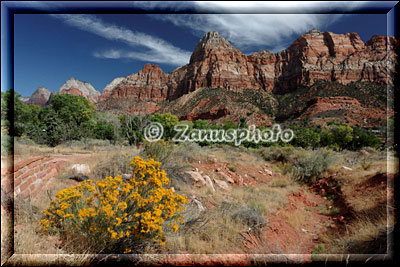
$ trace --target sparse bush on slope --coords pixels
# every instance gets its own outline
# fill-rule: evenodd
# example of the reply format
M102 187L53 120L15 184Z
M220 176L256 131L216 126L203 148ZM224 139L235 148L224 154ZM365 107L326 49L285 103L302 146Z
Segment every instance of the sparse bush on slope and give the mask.
M322 177L331 165L333 163L334 159L329 150L320 149L318 150L309 151L303 150L295 150L290 157L289 162L283 164L282 167L284 173L289 173L294 180L305 183L311 183L315 182Z

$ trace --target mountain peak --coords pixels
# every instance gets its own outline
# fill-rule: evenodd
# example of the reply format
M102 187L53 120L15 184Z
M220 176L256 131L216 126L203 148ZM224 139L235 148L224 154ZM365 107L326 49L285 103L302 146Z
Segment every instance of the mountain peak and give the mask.
M48 89L40 85L26 102L28 104L35 104L40 106L44 106L46 104L50 97L51 93Z
M324 32L322 32L319 30L315 28L312 29L305 34L315 35L319 35L323 33Z
M212 31L205 34L202 39L198 42L190 59L190 63L192 63L196 61L200 61L207 57L208 55L211 50L217 50L234 49L232 45L222 36L217 32L216 31Z
M93 102L96 102L101 93L94 88L91 84L87 82L83 82L71 77L59 88L59 92L62 93L73 94L78 95L82 95L88 98Z
M43 86L39 86L34 93L37 92L49 92L50 95L50 92L47 88Z
M199 44L210 44L215 45L222 44L231 46L229 42L221 35L216 31L211 31L213 32L207 32L199 42Z

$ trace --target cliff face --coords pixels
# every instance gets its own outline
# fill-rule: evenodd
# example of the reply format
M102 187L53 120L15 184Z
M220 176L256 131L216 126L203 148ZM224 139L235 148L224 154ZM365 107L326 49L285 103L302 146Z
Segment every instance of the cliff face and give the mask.
M245 89L260 89L268 92L283 93L295 90L301 86L310 86L319 79L347 84L357 81L364 81L381 84L388 84L387 75L394 67L394 51L395 41L394 37L374 36L365 44L356 33L337 34L313 30L300 37L287 49L275 54L265 50L247 56L233 46L224 38L216 32L209 32L202 38L196 46L188 64L175 70L169 74L164 73L158 65L146 64L143 69L136 74L121 78L110 87L103 91L100 102L111 98L131 98L137 100L148 100L160 103L166 100L173 100L204 87L219 88L241 92Z
M383 84L388 83L387 78L387 65L390 72L394 67L394 52L395 41L394 37L387 37L375 35L368 42L364 43L360 38L357 33L337 34L313 30L308 33L300 37L287 49L278 54L274 54L264 51L250 55L249 59L255 66L257 79L263 86L265 90L280 93L288 92L302 86L311 86L318 79L338 82L343 84L347 84L357 81L364 81Z
M191 92L203 87L222 88L230 90L241 91L246 88L258 88L260 87L254 76L254 69L253 64L249 63L246 55L232 46L229 42L216 32L209 32L204 36L196 46L188 64L185 68L186 72L180 84L177 96Z
M122 79L111 89L103 91L103 93L100 98L100 102L101 101L112 98L129 98L137 100L148 100L150 99L156 102L161 102L167 99L168 87L167 85L169 78L168 74L165 74L158 65L151 64L147 63L142 70L135 74L130 75Z

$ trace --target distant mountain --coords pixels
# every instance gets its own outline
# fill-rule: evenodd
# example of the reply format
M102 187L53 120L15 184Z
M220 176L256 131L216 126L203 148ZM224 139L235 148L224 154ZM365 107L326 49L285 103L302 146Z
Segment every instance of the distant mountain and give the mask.
M51 93L47 88L40 86L35 91L27 100L28 101L23 101L27 104L35 104L40 106L44 106L48 101L50 97Z
M93 102L96 103L101 94L101 93L94 88L91 84L87 82L82 82L72 77L64 83L59 89L59 93L71 94L75 95L79 95L83 96Z

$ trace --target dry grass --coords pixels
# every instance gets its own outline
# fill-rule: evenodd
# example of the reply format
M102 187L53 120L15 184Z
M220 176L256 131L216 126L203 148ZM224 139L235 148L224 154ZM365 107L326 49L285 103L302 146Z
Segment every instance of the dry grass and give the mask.
M339 254L386 254L386 240L388 220L385 214L377 215L378 220L367 217L360 214L354 221L346 225L346 231L342 236L330 235L320 237L320 240L326 242L326 253Z
M240 231L247 229L243 225L234 220L229 215L222 215L218 212L214 211L207 211L201 218L199 221L189 227L183 227L176 233L167 235L167 243L161 252L168 253L190 253L195 254L204 253L208 254L213 253L236 253L240 251L242 241L240 235Z
M269 186L264 184L257 185L259 186L239 187L233 188L231 193L229 197L235 202L248 206L256 210L264 216L268 216L274 213L278 207L286 206L287 201L287 197L289 194L298 190L300 186L292 185L282 188L278 188Z
M150 245L146 248L145 253L189 253L194 254L207 253L253 253L244 249L242 231L247 231L249 226L244 222L233 218L232 214L240 210L251 210L263 218L268 226L268 217L274 215L279 207L283 217L297 232L310 222L309 210L299 209L288 211L282 208L288 204L288 195L301 189L308 190L285 176L271 177L267 184L261 183L256 186L240 187L231 185L228 192L218 188L213 192L206 187L195 187L184 179L182 173L193 162L211 163L210 157L215 157L218 163L225 163L234 169L239 164L258 170L267 163L257 149L248 149L229 146L217 146L201 147L196 144L180 144L174 146L174 151L165 160L164 165L174 187L179 193L189 196L193 195L205 206L205 211L199 211L192 207L184 225L175 233L166 233L167 241L166 246L159 248ZM68 186L74 185L75 182L65 178L72 172L67 168L72 164L88 164L92 171L90 177L95 179L112 174L122 174L125 164L122 160L123 156L131 157L142 152L133 147L99 146L78 146L49 148L30 144L17 144L23 156L37 154L67 154L92 153L86 157L77 157L62 168L58 176L47 185L40 197L27 204L18 204L16 221L20 228L15 237L16 248L20 254L11 262L16 265L25 265L21 262L38 262L44 259L54 264L77 265L87 264L89 256L84 254L75 259L56 256L71 251L85 252L85 246L79 247L79 238L71 234L66 243L61 244L55 239L49 239L36 231L37 222L41 214L57 191ZM366 195L360 194L353 198L346 198L349 205L358 213L358 217L347 225L347 232L338 234L334 233L322 235L319 239L325 246L325 253L347 253L351 247L354 251L368 245L372 239L381 235L381 231L387 224L386 215L380 213L382 209L375 204L386 197L381 191L376 190ZM372 175L378 172L385 172L388 167L385 154L372 150L363 163L358 159L359 153L346 151L333 154L338 159L328 172L337 174L337 179L343 184L341 188L345 196L350 196L354 188L365 182ZM57 258L53 261L49 258L36 258L33 254L52 254ZM276 173L279 169L277 162L270 162L269 169ZM286 244L295 251L301 251L294 239L292 244ZM377 207L377 212L367 213L363 212ZM342 165L353 168L353 172L343 169ZM217 173L211 173L211 179ZM367 169L363 164L370 164Z
M15 139L14 155L20 159L24 159L30 157L34 155L49 155L60 154L64 155L77 154L89 154L94 153L99 154L106 153L104 154L113 153L117 151L127 151L132 150L133 147L128 146L116 145L109 144L108 142L102 142L105 140L88 140L86 143L82 141L78 141L67 144L67 143L62 144L55 147L49 147L45 145L41 145L37 144L32 141L24 139Z

